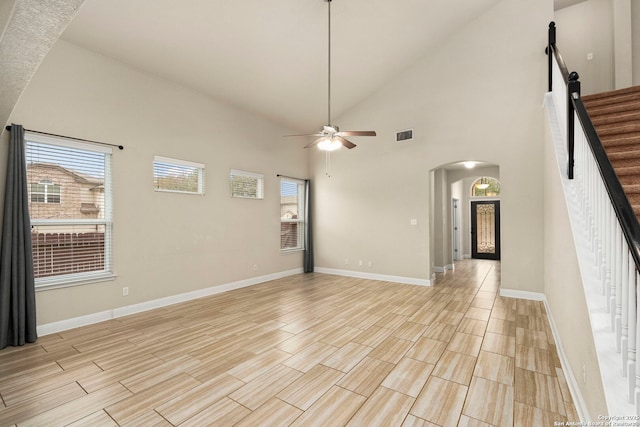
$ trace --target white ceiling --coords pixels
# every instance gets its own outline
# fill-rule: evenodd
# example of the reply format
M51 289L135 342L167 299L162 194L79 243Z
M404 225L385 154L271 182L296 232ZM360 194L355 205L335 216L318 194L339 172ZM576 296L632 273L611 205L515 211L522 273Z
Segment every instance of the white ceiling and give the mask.
M244 0L240 1L202 0L87 0L62 36L64 40L207 94L220 100L261 115L295 130L314 131L327 122L327 3L323 0ZM331 2L332 18L332 116L336 117L361 101L394 76L428 54L430 49L501 0L403 0L399 1L367 0L335 0Z

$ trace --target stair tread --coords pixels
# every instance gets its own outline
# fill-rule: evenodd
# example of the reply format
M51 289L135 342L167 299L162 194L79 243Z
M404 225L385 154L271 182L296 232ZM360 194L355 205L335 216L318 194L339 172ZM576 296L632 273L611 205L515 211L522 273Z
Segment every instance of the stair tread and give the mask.
M630 166L620 167L616 168L616 173L620 176L637 175L635 174L640 175L640 165L636 166Z
M617 104L610 104L598 106L594 106L584 103L591 117L605 117L613 115L617 115L621 113L634 112L640 112L640 100L634 100L633 102L629 102Z
M610 135L627 134L632 134L628 136L640 136L640 123L613 123L609 124L605 124L597 126L596 129L599 135L604 136Z
M631 145L635 143L640 143L640 135L632 135L622 136L610 135L612 136L600 135L600 132L599 135L602 141L607 143L603 145Z
M624 151L620 151L609 153L608 152L609 159L613 161L633 159L640 159L640 150L626 150Z
M625 193L632 194L640 194L640 184L627 184L622 186L625 191Z
M638 95L640 95L640 86L634 86L626 88L620 89L582 96L584 102L593 102L597 100L606 99L612 99L610 98Z
M613 106L639 102L637 101L640 100L640 93L636 93L632 94L628 94L616 96L610 96L594 99L590 99L586 97L582 97L585 106L593 108L594 107Z
M640 122L640 111L635 112L628 112L613 114L609 115L593 116L589 113L592 119L593 124L597 127L603 125L608 125L621 124L629 122Z

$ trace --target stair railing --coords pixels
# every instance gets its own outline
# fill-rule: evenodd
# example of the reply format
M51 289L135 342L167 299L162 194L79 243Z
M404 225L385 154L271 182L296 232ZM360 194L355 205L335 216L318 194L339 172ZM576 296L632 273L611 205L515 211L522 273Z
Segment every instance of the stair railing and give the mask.
M640 412L640 357L636 357L636 345L640 340L640 318L637 314L637 287L640 282L640 225L609 159L581 98L579 76L575 71L570 73L556 45L556 25L552 21L549 25L547 51L549 64L549 90L552 94L560 121L566 123L566 137L568 156L567 177L574 180L580 207L587 230L592 250L598 263L598 272L611 321L611 329L615 332L617 353L621 355L621 374L627 378L627 398ZM575 126L576 117L581 126Z

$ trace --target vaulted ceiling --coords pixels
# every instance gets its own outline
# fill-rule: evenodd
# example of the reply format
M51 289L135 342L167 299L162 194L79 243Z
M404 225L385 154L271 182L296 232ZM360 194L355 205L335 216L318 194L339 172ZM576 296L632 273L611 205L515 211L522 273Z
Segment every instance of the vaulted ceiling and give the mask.
M306 131L316 130L327 121L327 18L328 4L325 0L237 1L205 0L61 0L53 4L39 0L13 0L14 7L0 45L0 65L7 59L15 60L15 48L32 47L24 55L33 62L4 75L3 87L16 83L11 97L4 97L0 119L4 119L41 59L69 20L61 39L141 70L211 96L219 100L253 112L295 130ZM336 117L356 105L402 71L429 54L430 50L502 0L409 0L393 1L371 0L333 0L331 4L332 28L332 116ZM584 0L556 0L556 8ZM34 13L43 18L29 29L30 15ZM12 8L3 6L0 10L0 25ZM15 37L16 20L25 24Z
M290 0L274 1L254 0L232 1L192 0L178 2L171 0L87 0L62 36L64 40L115 59L136 68L170 80L298 130L307 131L316 130L327 121L327 85L328 3L323 0ZM411 0L393 1L371 0L332 0L331 5L332 29L332 116L336 117L362 100L394 76L428 54L429 50L501 0L457 0L454 5L448 0Z

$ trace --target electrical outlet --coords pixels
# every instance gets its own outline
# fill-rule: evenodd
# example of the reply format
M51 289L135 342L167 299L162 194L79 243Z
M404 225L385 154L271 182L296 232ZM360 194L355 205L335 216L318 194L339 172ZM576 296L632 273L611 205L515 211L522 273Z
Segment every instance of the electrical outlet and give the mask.
M127 287L123 287L122 290L122 296L128 296L129 294L129 288Z
M258 267L258 265L256 264L253 265L253 270L256 271L257 271Z
M348 265L349 264L349 260L350 259L346 258L344 263L346 264L344 265Z
M372 267L372 261L368 261L367 264L368 267Z
M593 54L594 53L590 52L588 53L587 54L587 60L592 60L593 58Z
M358 263L359 266L362 266L363 264L363 260L359 260Z

